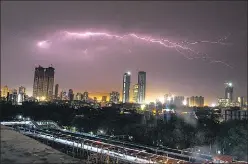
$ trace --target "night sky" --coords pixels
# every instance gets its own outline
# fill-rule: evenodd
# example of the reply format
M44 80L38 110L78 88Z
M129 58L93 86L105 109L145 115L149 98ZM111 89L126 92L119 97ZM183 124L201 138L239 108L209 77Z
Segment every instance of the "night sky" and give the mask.
M35 66L40 65L46 67L52 64L55 68L55 83L59 84L61 88L67 91L71 88L76 92L87 91L91 93L95 92L108 93L115 90L121 92L123 74L127 71L132 72L131 85L137 83L137 74L139 70L147 72L147 100L153 100L167 93L186 96L201 95L205 97L206 103L216 102L216 98L224 96L224 83L231 80L234 85L234 96L247 96L247 2L189 2L123 2L71 2L67 1L53 2L19 2L1 2L1 86L7 85L11 88L17 88L21 85L27 87L28 93L32 94L32 89ZM166 39L173 43L166 47L160 44L136 38L128 34L134 34L140 37L156 40ZM121 36L129 35L123 39L101 35L95 37L95 33L104 33ZM176 42L188 48L193 49L194 53L179 47L175 48ZM65 31L80 35L65 36ZM86 32L93 32L88 36L81 36ZM43 45L41 41L46 41ZM195 52L202 52L197 54Z

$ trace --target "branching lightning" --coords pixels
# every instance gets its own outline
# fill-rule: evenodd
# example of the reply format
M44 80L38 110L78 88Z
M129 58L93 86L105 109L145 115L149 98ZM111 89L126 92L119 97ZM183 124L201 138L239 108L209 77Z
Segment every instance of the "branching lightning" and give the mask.
M75 32L63 31L62 33L65 40L70 39L82 39L97 38L99 37L103 39L108 39L106 38L112 39L116 39L124 41L124 40L129 39L135 39L140 40L144 42L155 44L162 46L166 48L170 48L175 50L181 54L186 58L191 60L194 59L201 59L210 63L219 63L229 67L232 68L231 66L223 61L221 61L215 60L207 54L205 53L199 52L190 47L190 45L194 45L202 43L214 44L225 45L230 45L230 43L223 42L228 38L230 34L226 36L215 41L202 40L198 41L184 41L180 43L174 42L168 39L158 39L150 37L146 37L133 33L132 33L125 35L116 35L108 33L100 32ZM51 42L47 40L48 41L43 41L38 43L38 46L44 48L48 47L48 42ZM87 48L84 52L86 54L87 52Z
M231 45L233 44L224 42L226 39L227 41L227 38L232 34L229 33L228 35L221 38L216 41L201 40L199 41L185 41L181 42L189 45L192 45L202 43L218 44L223 45Z

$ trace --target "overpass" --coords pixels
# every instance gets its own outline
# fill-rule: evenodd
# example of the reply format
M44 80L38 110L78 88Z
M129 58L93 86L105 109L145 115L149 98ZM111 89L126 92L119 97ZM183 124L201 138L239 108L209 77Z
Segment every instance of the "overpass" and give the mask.
M100 141L87 139L83 137L75 137L62 132L58 133L51 133L43 130L33 129L32 130L23 128L22 127L21 131L23 134L37 138L48 140L52 142L56 142L65 145L73 147L73 149L82 149L100 154L104 154L113 158L117 158L120 160L129 162L134 163L185 163L186 161L171 158L166 156L158 155L146 152L145 150L133 149L129 148L102 142Z
M39 129L40 127L36 122L31 120L32 121L7 121L1 122L1 125L10 126L18 125L25 126L29 126L31 128L35 128Z
M47 128L58 129L62 130L63 128L60 127L56 122L49 120L43 120L39 121L36 121L36 122L39 126L41 128Z
M40 139L65 145L69 146L73 148L93 152L100 154L104 154L113 158L117 158L121 160L130 162L135 163L177 163L194 162L198 162L202 163L208 161L205 157L200 157L196 158L189 152L185 152L177 150L177 152L174 152L169 149L165 150L161 150L157 148L149 147L133 143L124 142L102 137L103 136L94 136L87 133L80 133L78 132L74 133L66 130L61 129L55 122L47 120L49 121L40 121L36 122L32 121L8 122L1 122L1 124L10 126L17 125L30 124L35 126L27 126L19 128L20 132L36 139ZM44 130L42 126L46 126L50 124L54 126L47 126L52 128ZM52 127L57 127L55 129Z

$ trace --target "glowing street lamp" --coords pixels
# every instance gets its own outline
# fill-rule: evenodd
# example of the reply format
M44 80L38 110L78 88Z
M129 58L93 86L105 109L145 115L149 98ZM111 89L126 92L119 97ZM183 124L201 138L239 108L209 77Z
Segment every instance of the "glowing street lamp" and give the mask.
M20 120L24 119L23 118L23 116L21 115L17 115L17 119Z
M27 117L26 120L29 121L30 121L30 117Z

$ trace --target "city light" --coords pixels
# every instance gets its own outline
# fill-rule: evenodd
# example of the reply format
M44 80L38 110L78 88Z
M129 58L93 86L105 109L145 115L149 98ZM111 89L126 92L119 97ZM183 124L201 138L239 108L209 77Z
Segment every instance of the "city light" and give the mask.
M144 110L146 106L147 105L143 104L141 106L141 110Z
M243 69L247 44L244 40L244 36L247 32L243 26L246 19L242 15L247 9L244 2L237 4L209 4L187 5L183 2L177 5L162 3L116 5L112 3L101 5L97 10L95 4L83 4L51 5L45 2L41 5L37 3L30 6L15 4L15 8L11 5L5 4L4 26L7 30L3 36L4 60L4 73L0 96L1 110L3 114L1 124L5 142L13 148L21 148L16 143L23 143L17 134L26 136L33 140L39 140L69 155L65 162L70 163L81 160L90 163L144 163L244 163L248 161L245 150L247 142L245 136L248 117L248 96L245 91L246 87L245 73ZM39 149L42 145L33 144L31 140L25 148ZM20 162L32 160L27 157L20 159L13 157L6 153L6 158L12 158ZM53 12L44 12L47 7ZM25 12L19 14L16 8ZM170 11L166 16L164 11ZM208 10L203 12L207 6ZM42 10L44 14L38 13ZM31 16L32 20L26 17Z
M22 95L20 94L18 94L18 98L17 102L20 103L22 102Z
M30 117L27 117L26 120L29 121L30 121Z
M159 100L161 103L164 103L164 98L162 97L160 97Z
M168 97L167 100L170 101L172 100L172 97Z
M185 107L187 105L187 101L185 100L184 99L182 103Z
M45 101L46 99L45 95L44 97L43 95L41 98L41 101Z
M148 105L149 105L151 101L145 101L145 104Z
M16 116L18 120L20 120L24 117L22 115L18 115Z

